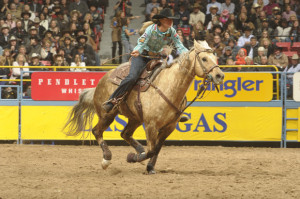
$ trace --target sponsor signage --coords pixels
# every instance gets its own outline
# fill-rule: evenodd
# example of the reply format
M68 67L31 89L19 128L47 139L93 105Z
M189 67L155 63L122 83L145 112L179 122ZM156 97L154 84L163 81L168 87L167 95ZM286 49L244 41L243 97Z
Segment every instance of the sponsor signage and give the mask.
M168 138L168 140L194 140L245 141L280 141L282 132L282 107L189 107L184 114L189 115L191 119L184 123L178 123L175 130ZM94 140L94 137L89 129L97 124L99 118L95 116L92 127L87 125L83 137L80 135L76 137L67 136L62 132L62 128L67 120L67 117L72 106L23 106L21 115L22 121L22 139L43 140L82 140L80 139ZM109 140L123 140L120 135L127 124L128 119L121 115L118 115L108 129L104 133L104 139ZM146 139L144 126L141 126L134 132L133 137L136 139Z
M73 101L78 100L80 94L84 89L96 87L99 81L107 72L34 72L32 75L32 100L51 101L49 100L58 101Z
M294 73L293 76L293 99L298 102L300 102L300 72L296 72L298 73ZM292 75L293 74L288 74L288 76Z
M271 73L225 73L225 78L223 84L218 86L220 91L219 94L211 83L202 99L198 99L195 101L271 101L273 96L273 77ZM203 85L203 79L197 77L193 82L187 94L187 98L190 102L196 95L199 85Z

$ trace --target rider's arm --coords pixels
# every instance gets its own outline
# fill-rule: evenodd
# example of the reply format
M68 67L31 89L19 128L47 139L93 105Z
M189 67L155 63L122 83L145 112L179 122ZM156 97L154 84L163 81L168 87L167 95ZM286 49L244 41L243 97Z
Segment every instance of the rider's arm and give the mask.
M171 37L174 42L175 46L179 52L180 54L184 52L188 52L188 49L185 47L184 46L180 40L179 36L176 32L176 30L172 27L171 26L172 31L171 29L172 32L171 35L172 33Z
M151 25L145 30L144 34L140 37L139 37L137 46L132 50L135 50L133 51L138 50L140 54L142 53L146 45L151 37L151 33L153 30L153 26L155 25Z

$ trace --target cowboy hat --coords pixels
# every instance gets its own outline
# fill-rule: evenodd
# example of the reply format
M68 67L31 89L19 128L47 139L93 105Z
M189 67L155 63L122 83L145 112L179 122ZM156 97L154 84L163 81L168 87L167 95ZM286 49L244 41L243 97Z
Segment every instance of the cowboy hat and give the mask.
M252 7L254 8L258 8L261 7L258 3L254 3Z
M1 31L4 29L9 29L9 26L7 24L3 24L1 27Z
M9 40L10 41L16 41L18 39L14 36L11 36Z
M195 9L196 8L200 9L200 7L201 7L199 3L194 3L193 9L194 8Z
M160 19L166 18L171 19L179 19L179 17L177 16L173 16L172 13L171 9L167 8L163 9L159 14L157 14L152 17L153 22L155 22L155 23Z
M40 22L40 21L39 17L35 17L33 21L35 23L39 24Z
M88 39L87 36L84 35L80 35L80 37L79 35L76 39L78 43L80 39L82 38L86 39L85 40L86 43Z
M213 5L209 8L210 13L212 9L216 9L218 13L219 8L217 7L219 6Z
M31 58L39 58L40 57L39 54L35 53L34 52L31 56Z
M70 12L70 16L74 16L72 15L77 14L79 16L80 16L80 12L77 10L73 10Z
M22 18L24 18L24 15L29 15L29 17L31 17L31 13L29 12L22 12L21 15Z
M292 58L290 59L294 60L298 60L299 58L298 54L293 54Z

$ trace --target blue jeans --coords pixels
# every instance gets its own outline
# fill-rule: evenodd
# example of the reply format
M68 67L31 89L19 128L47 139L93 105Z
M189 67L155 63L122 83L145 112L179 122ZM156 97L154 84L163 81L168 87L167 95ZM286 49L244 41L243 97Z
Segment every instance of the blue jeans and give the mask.
M133 51L133 47L131 43L130 44L129 40L124 40L123 38L122 43L124 47L125 53L127 54L127 53L131 53ZM124 55L123 58L123 63L128 61L130 57L130 54L129 55Z
M133 87L137 81L144 69L145 69L146 65L150 60L151 59L139 56L137 57L132 57L131 61L131 65L129 73L127 77L123 80L119 86L110 97L109 99L118 98L123 96L126 92L130 92Z

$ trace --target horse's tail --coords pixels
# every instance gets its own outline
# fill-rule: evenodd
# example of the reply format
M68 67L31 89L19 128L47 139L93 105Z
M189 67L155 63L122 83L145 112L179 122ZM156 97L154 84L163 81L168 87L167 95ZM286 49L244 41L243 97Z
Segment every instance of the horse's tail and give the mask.
M93 102L93 98L95 90L95 88L88 88L90 89L85 89L80 95L78 103L74 105L68 117L68 120L63 128L63 130L68 130L64 133L69 136L75 136L79 134L84 131L86 126L91 124L95 113L95 110Z

